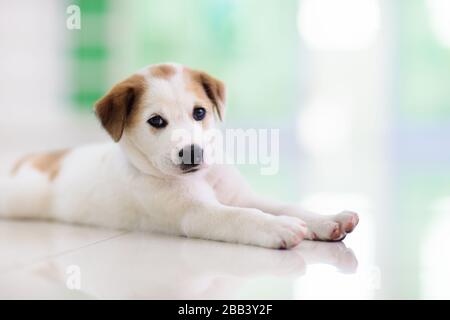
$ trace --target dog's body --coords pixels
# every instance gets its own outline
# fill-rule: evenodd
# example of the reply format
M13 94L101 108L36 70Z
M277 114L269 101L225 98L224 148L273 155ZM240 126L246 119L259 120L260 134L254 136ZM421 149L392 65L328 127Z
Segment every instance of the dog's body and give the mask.
M225 89L221 82L202 72L194 71L179 65L163 64L148 67L117 85L96 104L96 112L102 124L116 143L89 146L45 154L27 156L11 166L8 176L0 177L0 217L13 218L37 218L123 229L153 230L185 236L254 245L272 248L291 248L305 238L315 240L340 240L358 224L358 216L350 212L344 212L335 216L323 216L307 212L297 207L268 201L254 194L236 170L230 165L209 165L203 157L203 150L198 163L184 162L183 153L192 161L195 157L194 149L206 148L197 141L176 151L179 162L173 160L173 131L183 129L187 131L197 130L206 131L215 127L215 111L222 118L225 106Z

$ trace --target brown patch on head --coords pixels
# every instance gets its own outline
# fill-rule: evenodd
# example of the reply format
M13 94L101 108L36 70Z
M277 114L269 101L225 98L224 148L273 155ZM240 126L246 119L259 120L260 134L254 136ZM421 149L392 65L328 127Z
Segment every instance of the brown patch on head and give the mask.
M62 161L66 155L70 150L60 150L52 152L40 154L28 155L24 157L17 161L12 170L11 173L13 175L17 174L21 168L25 165L29 165L33 168L48 175L49 180L54 180L58 175L60 171Z
M192 70L186 67L184 70L188 77L188 90L192 90L198 98L210 101L216 110L220 120L223 120L226 98L225 86L222 81L215 78L204 72L200 71Z
M176 69L172 66L168 64L160 64L162 65L158 65L150 67L150 72L153 77L161 78L164 79L168 80L170 78L176 73Z
M115 142L118 142L122 136L127 123L140 100L140 99L146 88L146 82L144 76L136 74L117 84L102 98L95 104L95 110L96 114L106 131L108 132Z

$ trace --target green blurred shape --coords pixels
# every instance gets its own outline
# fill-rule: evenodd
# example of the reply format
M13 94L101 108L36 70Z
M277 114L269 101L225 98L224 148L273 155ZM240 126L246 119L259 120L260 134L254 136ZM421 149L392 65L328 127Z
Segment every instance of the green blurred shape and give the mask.
M107 58L108 54L108 49L103 46L79 46L81 47L76 47L72 50L72 54L76 60L77 59L84 60L84 59L95 60L103 60Z
M79 110L91 110L93 103L101 97L107 86L106 80L108 72L107 62L110 57L109 42L107 37L108 31L108 25L109 3L105 0L79 0L69 3L79 5L81 13L81 29L69 32L68 35L70 38L67 54L70 61L70 91L68 94L68 98L73 106Z
M78 91L80 92L75 92L71 97L71 102L79 106L83 106L83 108L89 108L91 109L96 101L100 98L101 98L104 93L103 91L90 91L92 92L84 91Z
M108 4L108 0L74 0L76 1L71 1L72 4L75 4L79 6L82 14L102 14L107 10Z
M110 69L120 64L123 71L120 75L133 72L148 64L164 62L178 62L195 68L204 70L225 81L227 85L228 99L227 123L232 125L238 121L251 122L255 125L270 123L276 125L292 122L292 116L298 108L297 101L297 53L298 37L296 23L298 0L286 0L282 2L267 0L234 1L230 0L203 0L191 1L169 0L152 0L116 1L113 5L103 1L88 1L78 0L82 13L82 30L72 33L72 50L73 68L78 70L83 61L113 62L93 67L85 72L107 75L112 73ZM121 23L127 32L118 34L114 40L107 36L115 31L111 28L122 29ZM82 91L90 89L83 86L75 89L77 96L83 96ZM94 88L103 87L106 91L108 81L103 81ZM116 56L125 56L125 60L111 61ZM107 23L112 16L116 17L115 24ZM127 43L127 51L120 47L119 43ZM81 74L74 82L87 77ZM84 108L91 106L78 106Z
M134 66L138 68L151 63L171 61L178 62L209 72L225 81L228 87L228 101L227 122L232 123L237 120L266 123L268 119L273 123L291 119L291 115L297 108L297 51L298 37L296 25L297 0L286 0L282 3L269 0L232 1L228 0L200 0L192 2L172 0L155 0L145 1L141 0L133 3L136 7L134 41L137 45L136 51L137 55Z

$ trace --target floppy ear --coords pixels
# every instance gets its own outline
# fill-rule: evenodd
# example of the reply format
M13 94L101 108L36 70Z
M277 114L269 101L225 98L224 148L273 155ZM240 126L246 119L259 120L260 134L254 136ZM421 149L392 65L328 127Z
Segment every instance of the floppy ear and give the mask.
M213 104L218 114L220 120L222 121L224 117L225 108L226 102L226 90L225 86L223 82L215 78L204 72L199 72L197 75L197 80L201 85L206 95Z
M105 130L107 131L115 142L118 142L121 138L123 134L127 120L141 95L142 95L145 86L144 77L137 75L135 75L117 84L102 98L95 104L95 112Z

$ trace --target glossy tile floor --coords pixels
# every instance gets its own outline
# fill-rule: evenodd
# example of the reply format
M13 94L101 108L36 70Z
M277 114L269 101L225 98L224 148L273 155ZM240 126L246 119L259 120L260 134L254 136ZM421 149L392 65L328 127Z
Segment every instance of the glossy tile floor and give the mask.
M319 299L426 298L448 298L449 282L448 263L449 251L444 241L442 249L431 243L431 251L425 251L425 264L403 269L395 266L395 257L389 257L389 252L378 259L387 259L387 263L376 261L374 253L374 245L368 237L370 228L369 221L363 218L358 229L341 243L329 243L305 241L295 249L286 251L271 250L246 246L144 233L136 233L44 222L0 220L0 299L24 298L29 299L233 299ZM418 281L420 290L414 289ZM447 230L448 222L441 230Z
M305 241L294 250L282 251L264 249L247 246L181 238L157 234L134 233L42 222L20 221L0 221L0 298L59 298L63 299L80 298L96 299L101 298L158 298L192 299L210 298L307 298L320 296L339 297L369 297L372 284L361 281L362 271L358 273L358 260L351 248L342 243L322 243Z

